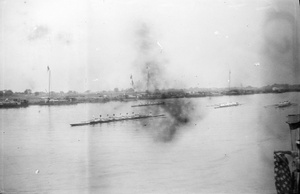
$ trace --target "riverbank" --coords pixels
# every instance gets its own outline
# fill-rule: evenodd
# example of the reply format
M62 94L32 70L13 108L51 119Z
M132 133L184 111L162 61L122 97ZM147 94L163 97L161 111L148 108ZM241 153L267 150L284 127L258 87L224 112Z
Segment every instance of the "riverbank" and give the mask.
M106 103L112 101L118 101L125 102L129 101L150 100L159 100L177 98L196 98L207 97L228 96L232 96L260 94L272 93L279 94L277 93L295 92L299 91L286 91L282 92L274 91L265 92L257 91L242 91L244 92L234 90L228 91L214 91L190 92L186 92L182 90L167 92L162 92L148 93L144 92L124 93L118 93L114 92L105 94L94 93L72 94L73 95L65 94L52 94L50 100L46 94L41 95L27 94L23 94L21 93L8 96L0 96L0 102L7 102L26 101L30 105L45 105L49 106L54 105L72 105L82 103ZM0 107L1 108L10 108L9 106L7 107ZM15 105L11 108L16 107ZM21 107L26 107L25 105Z

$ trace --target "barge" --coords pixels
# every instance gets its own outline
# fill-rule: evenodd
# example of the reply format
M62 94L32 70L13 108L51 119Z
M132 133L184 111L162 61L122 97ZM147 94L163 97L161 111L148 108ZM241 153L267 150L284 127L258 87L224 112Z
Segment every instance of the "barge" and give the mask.
M17 99L11 100L6 99L5 101L0 102L0 108L14 108L27 107L29 104L27 100L21 100Z

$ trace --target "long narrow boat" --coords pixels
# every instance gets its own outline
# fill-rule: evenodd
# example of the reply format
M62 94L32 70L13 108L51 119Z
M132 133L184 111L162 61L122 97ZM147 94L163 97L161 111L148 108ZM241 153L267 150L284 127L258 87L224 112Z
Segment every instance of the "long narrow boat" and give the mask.
M294 105L298 105L296 103L292 103L289 101L283 101L276 104L268 105L266 105L265 108L269 107L282 108L288 107Z
M229 102L227 103L223 103L216 106L213 108L224 108L229 107L242 105L237 102Z
M81 123L75 123L69 125L73 126L77 126L88 125L92 125L102 123L106 123L120 121L128 120L141 119L155 117L161 117L165 115L161 114L159 115L135 115L131 116L117 117L105 118L107 119L100 118L96 118L91 120L85 121L79 122Z
M275 107L280 108L291 106L293 104L289 101L285 101L281 102L275 105Z
M165 102L153 102L151 103L145 103L141 104L133 105L130 107L134 107L147 106L161 105L163 105L165 104Z

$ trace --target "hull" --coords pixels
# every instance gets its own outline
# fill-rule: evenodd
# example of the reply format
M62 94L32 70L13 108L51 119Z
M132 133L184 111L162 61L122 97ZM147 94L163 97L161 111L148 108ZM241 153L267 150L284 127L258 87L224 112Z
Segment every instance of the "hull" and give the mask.
M36 105L44 106L48 106L47 105L49 106L54 105L74 105L79 103L76 102L62 101L52 101L48 102L41 102Z
M0 105L0 108L18 108L27 107L28 105L29 104L17 105L10 104L6 104L4 105Z
M127 117L121 118L123 117L117 118L101 119L96 119L88 121L84 121L79 123L70 124L72 127L75 126L90 125L105 123L120 121L131 120L140 119L156 117L161 117L165 115L143 115L141 116L137 116Z
M166 103L162 102L159 102L161 103L149 103L136 105L132 105L131 107L135 107L148 106L160 105L164 105Z
M287 107L293 105L289 102L285 102L283 103L277 104L276 107L280 108Z
M23 102L17 101L12 101L10 102L1 102L0 104L0 108L18 108L27 107L29 105L27 101L21 101Z
M221 104L215 107L215 109L218 108L223 108L236 106L241 105L239 103L235 102L233 103L231 103Z

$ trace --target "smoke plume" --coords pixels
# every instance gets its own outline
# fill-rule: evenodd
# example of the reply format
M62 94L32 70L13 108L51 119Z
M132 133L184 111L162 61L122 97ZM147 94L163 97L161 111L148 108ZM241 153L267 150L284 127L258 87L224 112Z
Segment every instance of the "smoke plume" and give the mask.
M169 82L167 78L168 76L165 71L168 61L165 57L162 51L162 45L156 43L159 42L152 31L151 32L150 26L145 23L140 23L136 31L136 38L137 58L135 62L135 66L142 78L139 83L139 88L143 91L147 91L150 96L154 92L159 90L168 88ZM150 111L153 115L160 114L164 114L166 118L159 119L155 119L155 121L150 123L154 131L150 132L153 133L156 140L164 142L168 142L173 140L180 130L190 123L194 113L194 105L190 99L168 99L170 100L165 100L165 104L161 106L150 106L140 110L144 110L144 113L150 113ZM143 125L146 125L145 121L141 121Z
M161 47L157 46L157 41L154 34L150 29L149 25L145 23L140 23L135 33L136 40L137 56L135 63L135 67L141 75L142 79L137 86L139 90L153 92L157 89L165 88L168 84L166 79L165 68L168 62L161 51Z

